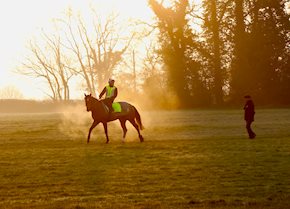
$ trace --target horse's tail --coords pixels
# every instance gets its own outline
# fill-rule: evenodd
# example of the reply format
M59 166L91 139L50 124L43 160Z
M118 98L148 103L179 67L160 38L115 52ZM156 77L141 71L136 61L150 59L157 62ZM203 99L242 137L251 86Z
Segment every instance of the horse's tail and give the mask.
M141 118L139 113L135 107L133 107L135 112L135 118L138 125L141 131L142 129L143 131L144 127L142 124Z

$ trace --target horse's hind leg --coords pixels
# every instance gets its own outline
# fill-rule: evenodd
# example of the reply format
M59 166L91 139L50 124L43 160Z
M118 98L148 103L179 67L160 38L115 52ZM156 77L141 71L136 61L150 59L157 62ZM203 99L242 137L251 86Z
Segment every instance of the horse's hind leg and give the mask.
M125 125L126 121L127 120L121 120L120 118L119 122L120 121L121 126L123 130L123 137L122 141L124 144L125 140L125 139L127 131L126 124Z
M140 134L139 126L138 125L135 121L136 120L132 119L128 121L130 121L130 122L135 128L137 130L140 141L141 142L145 141L144 140L143 136Z

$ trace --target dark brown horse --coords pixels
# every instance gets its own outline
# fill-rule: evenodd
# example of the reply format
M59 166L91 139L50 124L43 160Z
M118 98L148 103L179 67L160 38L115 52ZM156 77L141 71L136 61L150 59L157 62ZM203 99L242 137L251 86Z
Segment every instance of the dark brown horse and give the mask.
M145 141L140 133L140 129L142 130L143 128L140 115L137 110L134 106L126 102L119 102L121 106L122 111L119 113L112 113L109 115L108 109L102 101L95 98L90 94L88 95L85 94L85 101L88 113L90 110L92 113L92 117L94 121L89 130L87 141L87 143L89 143L92 130L100 123L104 124L103 125L106 136L106 143L110 142L109 141L107 127L107 123L118 119L120 122L121 126L123 130L123 142L124 142L127 132L126 123L127 119L136 129L137 130L140 141L141 142Z

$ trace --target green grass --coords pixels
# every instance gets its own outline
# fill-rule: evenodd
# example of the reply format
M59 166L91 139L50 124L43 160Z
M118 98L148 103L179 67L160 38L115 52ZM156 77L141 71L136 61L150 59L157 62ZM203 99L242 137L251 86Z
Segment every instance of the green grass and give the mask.
M91 122L90 113L79 111L62 114L21 114L0 115L0 208L100 208L124 208L128 209L151 208L163 209L168 208L251 208L255 209L274 208L284 209L290 207L290 109L263 109L257 111L253 129L258 134L255 140L247 139L242 110L209 110L140 112L146 129L142 132L146 142L140 143L134 129L127 123L129 130L126 144L121 143L122 132L118 123L109 124L110 144L106 144L102 126L98 126L93 132L90 145L86 145L86 135Z

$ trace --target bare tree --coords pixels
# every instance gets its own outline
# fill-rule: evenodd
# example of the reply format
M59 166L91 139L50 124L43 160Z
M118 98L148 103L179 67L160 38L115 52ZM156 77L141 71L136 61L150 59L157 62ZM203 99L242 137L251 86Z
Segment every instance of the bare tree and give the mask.
M41 44L35 40L30 42L28 47L30 54L23 63L21 67L17 71L18 73L36 78L42 78L48 85L51 92L46 94L53 100L69 100L70 98L69 80L72 78L73 74L70 64L70 60L66 57L61 45L61 40L59 35L49 35L42 30L42 39L43 43Z
M111 75L112 76L114 68L119 64L122 59L122 55L125 53L134 37L134 34L124 34L121 26L117 22L117 15L110 15L103 23L95 11L92 11L93 15L93 20L90 26L87 26L80 16L77 17L70 15L68 20L61 20L61 23L65 25L64 29L65 31L66 40L64 44L74 55L78 63L78 68L75 72L84 78L88 89L93 95L96 95L96 87L102 87ZM88 30L93 27L92 31Z
M164 66L161 55L158 52L157 54L158 48L156 48L157 44L155 42L151 42L146 48L146 53L143 62L143 77L144 81L142 86L143 88L143 93L147 101L147 105L150 104L151 106L158 107L171 106L170 101L171 103L172 98L167 98L172 96L170 91L168 88L168 82L166 73L164 69Z
M0 99L23 99L23 95L19 89L18 89L14 86L7 86L1 89L0 90Z
M29 43L29 47L30 54L26 59L21 67L17 71L18 73L36 78L42 78L48 84L50 91L47 95L54 100L70 100L70 94L69 81L73 76L77 76L83 80L86 85L89 92L96 96L96 87L102 87L113 74L114 69L122 60L125 53L134 37L134 32L129 32L126 26L117 22L119 16L115 15L110 15L105 20L101 20L100 16L93 10L91 11L92 15L92 19L89 24L79 15L75 15L70 11L67 18L54 19L55 27L59 29L51 35L42 31L40 40L36 41L34 40Z

